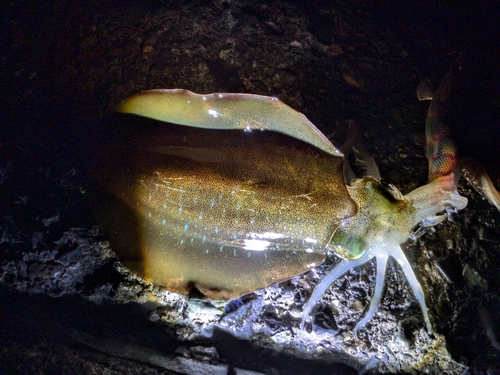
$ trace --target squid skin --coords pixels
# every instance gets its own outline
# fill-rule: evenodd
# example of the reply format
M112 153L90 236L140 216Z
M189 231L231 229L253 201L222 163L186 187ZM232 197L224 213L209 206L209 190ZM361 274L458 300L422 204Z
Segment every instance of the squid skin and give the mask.
M133 140L112 150L107 149L97 160L95 173L98 181L115 197L111 205L99 207L99 221L106 230L113 248L125 264L144 278L173 291L186 295L216 299L228 299L290 278L322 263L326 257L328 241L341 220L356 214L356 205L349 196L342 175L342 159L320 150L308 144L278 133L264 132L224 131L169 125L164 133Z
M137 114L160 121L200 128L228 130L232 129L249 130L268 130L281 133L308 143L334 156L343 157L343 155L303 114L292 109L276 98L258 95L248 94L215 93L211 94L196 94L187 90L179 89L163 90L159 89L141 92L122 102L118 108L118 112Z
M246 94L195 94L185 90L153 90L140 93L124 101L117 111L170 123L154 127L154 133L106 150L96 161L95 176L109 194L98 210L100 224L108 233L111 244L123 262L144 278L173 291L190 296L218 299L227 299L285 280L318 266L331 251L342 259L316 287L303 309L302 328L329 285L350 269L364 264L374 257L377 261L376 284L373 297L364 318L354 328L355 335L375 315L383 292L387 260L391 256L399 264L420 307L427 330L432 331L423 291L400 245L408 239L416 225L433 226L447 218L442 212L448 208L463 209L468 201L456 192L456 183L461 174L455 170L455 149L443 118L450 79L445 80L428 112L427 131L429 170L429 183L404 196L393 186L382 183L375 165L368 169L377 176L365 176L346 186L342 154L303 116L275 98ZM370 158L359 137L343 151L355 150L359 158ZM476 174L472 177L480 181L474 186L479 189L490 181ZM483 195L495 198L496 189L488 184ZM147 134L152 123L140 125Z

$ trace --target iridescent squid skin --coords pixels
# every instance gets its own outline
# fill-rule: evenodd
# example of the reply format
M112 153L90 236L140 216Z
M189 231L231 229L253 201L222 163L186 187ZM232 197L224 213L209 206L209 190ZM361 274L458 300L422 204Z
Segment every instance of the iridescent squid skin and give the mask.
M429 109L426 127L429 183L404 196L393 186L382 183L376 165L368 160L368 175L345 184L343 154L303 115L274 98L247 94L220 94L200 95L184 90L147 90L125 100L118 108L119 112L150 118L165 123L163 132L119 146L96 167L96 177L116 200L102 209L101 225L107 230L111 244L123 262L147 280L184 295L220 299L228 299L285 280L314 268L324 261L330 251L343 258L316 287L303 309L302 328L329 285L349 270L376 258L376 281L374 295L367 312L354 329L355 333L371 319L377 310L382 295L388 258L392 257L400 266L421 308L426 328L432 331L423 291L400 245L409 238L416 225L433 226L443 221L449 211L463 209L468 201L457 193L456 184L461 172L456 172L455 149L441 115L452 75L450 72L436 93ZM471 180L476 180L475 186L499 209L500 197L483 170L475 170ZM357 142L357 152L362 154L362 144Z

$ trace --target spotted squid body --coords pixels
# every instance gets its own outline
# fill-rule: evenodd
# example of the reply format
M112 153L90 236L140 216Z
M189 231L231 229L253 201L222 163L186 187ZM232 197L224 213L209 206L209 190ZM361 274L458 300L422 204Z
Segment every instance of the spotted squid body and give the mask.
M227 299L288 279L320 265L331 251L342 259L316 287L303 309L303 328L315 306L330 284L349 270L376 258L376 281L374 294L367 312L355 328L355 333L371 319L377 310L382 294L388 258L392 257L400 266L420 306L427 329L432 330L423 291L400 245L407 240L417 225L432 226L444 220L449 211L464 208L468 201L457 193L456 184L463 170L478 189L500 210L500 199L487 176L479 166L467 169L467 162L457 172L454 145L440 117L453 76L451 70L436 93L429 108L426 129L429 183L404 196L393 186L381 182L378 169L359 141L343 147L345 153L354 149L368 167L364 177L347 182L345 176L352 175L341 153L306 117L275 98L246 94L220 94L200 95L184 90L152 90L142 92L124 101L117 111L158 120L154 134L122 144L101 157L94 173L113 198L109 203L100 206L100 223L107 231L112 245L123 262L144 278L168 289L188 296Z

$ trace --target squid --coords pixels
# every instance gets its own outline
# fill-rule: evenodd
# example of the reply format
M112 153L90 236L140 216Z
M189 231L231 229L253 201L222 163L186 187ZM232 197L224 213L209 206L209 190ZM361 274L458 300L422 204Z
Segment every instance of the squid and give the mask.
M404 195L394 186L383 181L376 165L358 137L354 136L339 150L304 116L276 98L249 94L218 93L203 95L180 89L166 89L143 91L123 101L116 110L133 121L147 134L124 143L101 155L95 165L95 177L110 196L107 203L100 199L98 218L120 260L141 277L174 292L195 298L228 299L283 281L319 266L332 252L341 259L316 286L303 309L301 328L305 327L315 307L331 284L351 269L376 259L376 276L374 293L366 313L353 329L355 334L369 322L377 311L383 293L387 262L392 257L401 268L421 310L425 326L430 333L432 326L425 300L425 294L401 246L412 235L415 227L432 227L447 219L450 213L467 207L467 199L457 193L457 182L463 174L483 196L500 210L500 197L483 168L473 161L457 162L456 149L442 115L456 73L453 66L434 95L428 110L426 124L426 156L429 162L428 183ZM367 171L357 179L343 156L351 152L364 161ZM154 119L153 126L140 118Z

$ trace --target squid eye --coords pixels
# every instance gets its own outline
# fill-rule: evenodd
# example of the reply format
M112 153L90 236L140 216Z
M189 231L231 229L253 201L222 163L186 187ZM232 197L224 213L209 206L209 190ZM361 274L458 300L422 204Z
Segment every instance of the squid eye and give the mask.
M349 231L340 229L333 235L327 247L336 254L341 257L348 260L354 260L359 258L365 254L366 248L366 243L363 239L363 237L355 234L349 233Z

